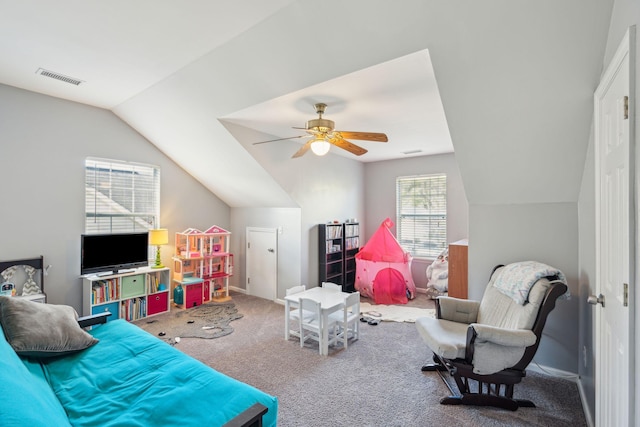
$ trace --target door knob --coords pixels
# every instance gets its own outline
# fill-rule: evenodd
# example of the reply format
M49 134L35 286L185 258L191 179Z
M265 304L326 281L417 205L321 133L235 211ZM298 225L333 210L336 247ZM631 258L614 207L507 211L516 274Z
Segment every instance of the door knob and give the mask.
M587 300L588 303L594 305L601 304L603 308L605 306L604 299L604 295L600 294L598 296L592 295L589 296Z
M268 252L273 253L274 253L274 249L273 248L269 248L268 250L267 248Z

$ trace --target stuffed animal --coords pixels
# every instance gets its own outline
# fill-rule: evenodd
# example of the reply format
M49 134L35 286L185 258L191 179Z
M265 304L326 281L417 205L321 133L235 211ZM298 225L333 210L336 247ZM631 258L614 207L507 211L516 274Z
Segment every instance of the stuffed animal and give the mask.
M436 259L426 268L427 284L427 288L426 292L429 298L434 299L438 296L446 294L448 289L448 248L440 253Z

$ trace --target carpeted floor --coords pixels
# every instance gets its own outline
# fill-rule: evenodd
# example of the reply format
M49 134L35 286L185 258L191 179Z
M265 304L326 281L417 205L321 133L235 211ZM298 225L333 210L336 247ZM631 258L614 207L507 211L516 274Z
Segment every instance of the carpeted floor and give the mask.
M436 425L461 426L586 426L576 383L530 372L515 389L515 397L532 399L538 408L522 408L514 412L499 409L440 405L438 400L448 394L448 390L436 373L422 373L419 368L432 357L422 342L413 323L397 322L382 322L376 326L360 322L362 336L345 350L341 347L330 348L328 357L319 356L317 344L307 344L302 349L297 339L284 340L284 307L280 304L233 292L233 301L242 318L233 321L234 333L215 339L184 338L174 346L219 371L279 397L278 425L282 427L295 426L401 426L406 427ZM420 295L407 306L432 309L433 302Z
M176 343L176 337L183 338L198 338L211 339L229 335L234 331L231 322L244 317L238 311L233 302L218 303L210 302L188 310L184 310L173 307L170 312L132 322L139 327L173 345Z
M371 318L376 318L382 321L390 321L415 323L415 320L420 317L435 317L435 309L417 307L402 305L377 305L366 302L361 302L360 310L364 317Z

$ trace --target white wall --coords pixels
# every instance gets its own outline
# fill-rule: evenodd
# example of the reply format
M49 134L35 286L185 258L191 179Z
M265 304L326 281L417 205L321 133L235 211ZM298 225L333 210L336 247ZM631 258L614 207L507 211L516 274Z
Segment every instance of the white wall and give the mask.
M519 261L535 260L558 268L566 275L572 297L568 300L558 300L556 308L549 316L543 334L543 338L534 360L543 365L570 372L577 372L577 365L578 293L577 286L578 256L577 252L578 228L577 207L575 203L549 203L545 204L499 205L470 205L469 266L469 298L479 300L483 294L494 266Z
M203 228L216 224L228 229L230 222L230 209L226 205L160 152L150 143L109 111L38 94L0 84L0 196L2 207L0 211L0 259L9 260L34 257L44 255L45 263L53 265L45 279L45 289L50 303L67 304L80 311L82 296L80 274L80 236L84 231L84 161L86 157L97 157L153 164L161 167L161 225L169 229L170 234L190 227ZM163 262L171 266L172 244L162 248Z
M430 156L410 157L406 159L367 163L365 167L365 181L366 185L365 202L365 224L364 233L366 242L388 216L396 223L396 178L400 176L426 174L447 173L447 241L452 242L468 237L468 227L469 209L461 176L454 153ZM431 261L415 258L412 264L413 279L418 288L426 288L426 268ZM396 235L395 225L391 231Z
M579 306L578 357L578 372L587 407L590 414L595 415L595 309L585 302L589 295L595 294L595 167L593 129L589 143L578 207L579 225L579 268L577 297Z

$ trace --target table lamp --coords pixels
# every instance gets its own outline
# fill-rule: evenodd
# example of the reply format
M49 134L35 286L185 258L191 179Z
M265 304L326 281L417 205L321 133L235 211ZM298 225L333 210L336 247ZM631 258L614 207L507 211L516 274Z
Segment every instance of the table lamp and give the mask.
M162 265L161 256L161 250L160 246L168 243L168 229L153 229L149 231L149 244L157 246L155 265L152 266L152 268L164 268L164 265Z

